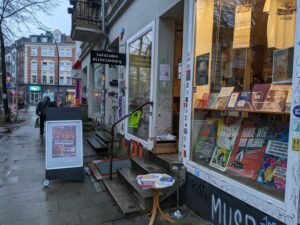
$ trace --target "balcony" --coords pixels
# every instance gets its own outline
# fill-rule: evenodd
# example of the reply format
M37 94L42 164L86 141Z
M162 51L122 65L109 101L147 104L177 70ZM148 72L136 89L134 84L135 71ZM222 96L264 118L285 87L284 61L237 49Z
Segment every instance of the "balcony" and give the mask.
M99 37L103 34L102 29L101 13L100 11L101 9L100 0L70 0L70 4L74 7L68 9L68 13L72 14L72 23L71 36L73 40L85 42L96 42Z

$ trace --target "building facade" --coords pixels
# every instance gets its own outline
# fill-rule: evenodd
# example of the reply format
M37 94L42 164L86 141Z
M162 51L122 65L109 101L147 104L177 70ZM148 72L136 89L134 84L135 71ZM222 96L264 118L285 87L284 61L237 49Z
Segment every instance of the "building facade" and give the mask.
M73 17L72 37L83 42L81 46L81 57L83 90L88 106L89 117L93 118L101 124L109 125L142 104L150 101L154 105L145 107L139 115L137 125L128 118L120 126L118 131L128 140L136 141L143 146L144 151L153 151L157 137L170 134L176 136L178 143L178 160L184 163L187 170L186 182L182 190L182 200L190 208L214 224L281 225L299 225L299 197L300 131L298 126L300 121L299 82L299 18L297 1L251 1L189 0L181 1L153 0L119 1L70 1L73 7L70 11ZM92 51L118 53L123 53L127 59L125 65L96 64L92 62ZM86 13L91 8L103 14L95 14L94 20L89 23L81 21L75 16ZM117 86L113 87L111 81L117 79ZM114 118L114 110L118 111Z
M56 101L60 104L73 105L75 104L75 85L72 79L71 73L72 71L72 65L75 61L76 48L75 43L70 37L63 34L58 30L54 30L53 33L47 32L44 34L36 35L32 35L28 38L23 38L16 42L16 70L18 85L18 93L30 104L37 104L43 96L48 95L52 101Z

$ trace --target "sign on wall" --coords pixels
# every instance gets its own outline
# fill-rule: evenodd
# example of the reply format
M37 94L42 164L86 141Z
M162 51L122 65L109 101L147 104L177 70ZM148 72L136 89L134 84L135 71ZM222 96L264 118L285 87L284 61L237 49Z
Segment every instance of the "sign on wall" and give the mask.
M97 63L115 65L126 65L126 54L121 53L117 53L104 51L100 51L92 50L91 53L91 63Z

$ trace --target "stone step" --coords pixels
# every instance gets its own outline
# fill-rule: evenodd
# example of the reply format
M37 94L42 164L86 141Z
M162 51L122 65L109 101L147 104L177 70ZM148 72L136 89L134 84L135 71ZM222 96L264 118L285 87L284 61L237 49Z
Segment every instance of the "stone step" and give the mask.
M107 151L107 145L103 145L103 143L101 143L97 137L93 136L94 137L89 137L88 136L87 141L95 151L107 152L105 151Z
M116 177L111 180L109 179L105 179L103 180L104 184L109 192L120 208L122 212L126 215L138 213L142 211L138 204L136 202L133 198L132 195L125 186L120 180L120 179Z
M97 131L96 134L97 137L101 140L107 144L110 143L111 139L111 137L110 133L109 133L105 131Z
M169 171L171 175L176 175L176 171L174 171L172 167L172 163L177 162L178 162L178 153L174 153L170 154L160 154L152 155L153 159L153 160L156 164L160 166L167 171Z
M141 189L136 180L136 177L142 174L129 168L123 168L118 170L118 176L128 189L130 193L134 196L134 198L139 205L141 209L145 210L149 210L152 206L152 192L151 190L147 190Z
M168 171L164 169L155 163L151 160L147 160L143 158L142 158L134 157L136 158L131 158L132 162L132 167L136 170L144 174L153 173L167 173L168 175Z

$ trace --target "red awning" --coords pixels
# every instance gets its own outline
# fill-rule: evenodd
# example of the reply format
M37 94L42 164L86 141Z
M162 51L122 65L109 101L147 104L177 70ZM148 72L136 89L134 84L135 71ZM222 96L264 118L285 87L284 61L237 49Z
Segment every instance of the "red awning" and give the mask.
M81 60L78 59L78 61L77 59L73 66L73 69L81 69Z

